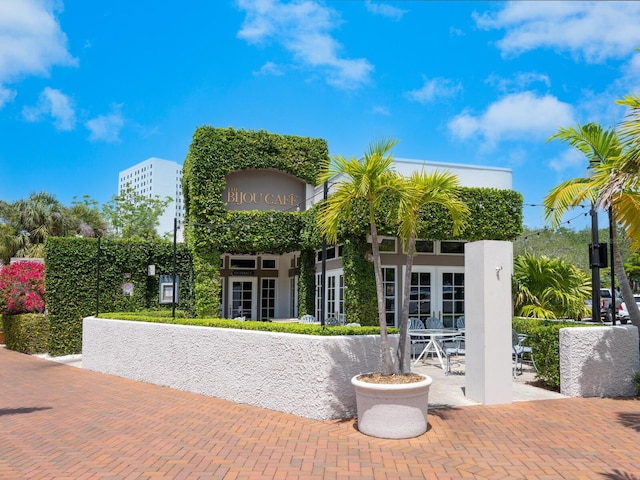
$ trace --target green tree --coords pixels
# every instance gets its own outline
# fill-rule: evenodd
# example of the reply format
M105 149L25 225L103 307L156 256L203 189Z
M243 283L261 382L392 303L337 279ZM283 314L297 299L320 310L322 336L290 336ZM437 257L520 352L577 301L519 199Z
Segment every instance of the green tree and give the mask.
M389 375L399 371L393 360L388 337L384 300L382 274L375 213L379 208L385 194L400 191L400 181L393 169L393 158L390 151L398 142L390 138L371 143L362 160L353 157L348 159L341 156L334 156L324 164L318 179L319 182L334 181L334 190L327 200L321 204L318 219L320 231L330 243L336 243L341 222L349 220L352 210L352 202L357 199L364 199L368 207L368 212L372 242L372 252L376 285L379 321L381 338L382 374Z
M588 275L575 266L568 263L561 259L529 254L514 257L513 290L514 314L518 316L541 318L568 318L579 319L590 315L590 310L583 301L590 295L591 283Z
M590 176L585 178L575 178L566 181L553 188L544 199L545 217L553 226L557 226L568 208L577 206L586 201L598 207L610 207L611 220L614 226L612 230L614 271L617 277L622 295L629 311L631 322L640 328L640 311L635 303L618 245L616 222L619 217L627 219L629 212L635 210L638 200L638 195L627 188L619 188L614 195L604 195L611 190L611 177L610 172L616 170L624 157L616 132L612 129L605 130L598 124L590 123L582 126L561 128L558 133L550 137L548 141L556 139L572 146L584 154L589 163Z
M0 257L5 264L12 257L42 257L45 240L51 236L64 236L68 234L70 225L68 213L63 205L56 200L55 196L45 192L31 193L28 198L11 203L3 202L0 206L0 217L5 226L2 230L2 237L0 241Z
M77 200L74 196L69 212L71 219L72 227L76 234L85 237L96 237L105 235L108 227L108 223L100 209L98 202L87 195L84 195L81 200Z
M157 238L156 228L159 224L159 217L173 198L167 197L161 200L158 196L151 198L137 193L127 184L120 194L114 195L110 201L103 205L103 213L113 230L112 234L117 237L128 239L144 239Z
M448 211L452 221L453 234L457 235L464 225L469 212L467 205L458 198L459 185L457 176L448 172L441 172L437 170L431 173L415 172L409 177L403 178L402 188L399 202L398 211L399 236L403 241L407 251L405 274L403 286L403 300L400 321L400 340L405 343L404 348L399 349L399 363L402 373L407 373L409 369L409 359L407 355L409 351L408 324L412 270L415 253L415 244L419 234L423 234L427 232L419 232L420 216L424 206L431 204L437 204L442 206Z

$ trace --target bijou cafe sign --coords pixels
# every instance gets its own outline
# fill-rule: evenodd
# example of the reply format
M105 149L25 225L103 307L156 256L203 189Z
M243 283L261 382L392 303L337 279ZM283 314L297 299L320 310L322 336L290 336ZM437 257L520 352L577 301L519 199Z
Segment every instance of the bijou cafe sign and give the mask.
M251 169L247 170L230 172L226 177L226 186L223 192L223 199L229 210L260 210L301 211L305 209L306 186L305 182L291 175L276 170L264 169Z

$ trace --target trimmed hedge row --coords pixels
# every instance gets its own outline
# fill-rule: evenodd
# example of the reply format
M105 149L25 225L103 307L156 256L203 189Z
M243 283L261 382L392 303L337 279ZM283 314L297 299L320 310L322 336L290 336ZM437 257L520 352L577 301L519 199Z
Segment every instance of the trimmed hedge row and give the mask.
M214 318L173 318L165 316L160 316L143 312L136 313L118 312L104 313L97 316L99 318L157 323L165 323L183 325L201 326L247 330L265 331L323 336L358 335L380 335L380 327L364 326L360 327L354 326L324 326L308 324L250 321L243 321ZM400 332L393 328L388 330L392 334Z
M28 314L6 315L2 315L2 329L4 333L6 348L12 350L27 354L44 353L48 351L49 337L49 323L45 314L39 313L26 313Z
M519 317L515 317L512 322L513 328L519 333L527 335L526 345L532 347L533 356L537 369L536 378L549 388L559 391L560 387L560 366L559 343L559 330L562 328L572 327L599 326L595 324L588 324L577 322L570 322L536 319L530 319Z
M51 237L45 245L45 291L50 324L49 353L54 356L80 353L82 348L82 318L96 313L98 239L85 238ZM100 256L99 309L110 311L132 311L154 307L171 309L159 304L159 275L171 275L173 270L173 243L165 240L157 240L150 242L124 240L102 239L100 243ZM176 255L176 271L179 278L179 306L191 315L195 314L194 278L191 256L185 245L179 244ZM123 283L133 283L133 292L129 297L123 294ZM156 277L148 277L148 265L156 265Z

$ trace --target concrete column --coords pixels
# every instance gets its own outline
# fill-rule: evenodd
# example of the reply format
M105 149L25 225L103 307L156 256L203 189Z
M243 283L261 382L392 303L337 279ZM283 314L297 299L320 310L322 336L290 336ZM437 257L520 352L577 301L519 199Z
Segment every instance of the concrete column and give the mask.
M465 303L466 351L465 370L466 394L470 399L485 404L503 404L512 402L512 342L511 338L512 324L512 304L511 287L513 268L513 246L511 242L503 241L480 241L467 243L465 247Z

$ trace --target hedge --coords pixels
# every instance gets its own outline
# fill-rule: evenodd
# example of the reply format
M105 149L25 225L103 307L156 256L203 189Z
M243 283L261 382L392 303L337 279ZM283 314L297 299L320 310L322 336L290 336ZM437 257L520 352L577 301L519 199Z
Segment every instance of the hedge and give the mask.
M536 378L543 383L546 387L559 391L560 387L560 365L559 342L559 330L562 328L572 327L597 326L597 324L588 324L577 322L573 322L535 319L531 319L520 317L515 317L512 322L512 326L518 333L527 335L526 341L526 345L532 348L533 356L537 369Z
M49 323L45 314L39 313L25 313L27 314L7 315L2 315L2 329L4 333L6 348L12 350L27 354L44 353L48 351L49 335Z
M49 353L53 356L80 353L82 348L82 318L96 313L98 239L54 237L47 240L45 247L45 291L50 324ZM159 303L159 275L171 275L173 270L173 243L165 240L155 240L150 242L108 239L100 239L100 283L98 309L106 311L133 311L153 307L171 309L170 305L161 307ZM179 307L195 316L194 276L191 256L184 244L177 244L176 271L179 278ZM133 294L128 297L122 293L123 284L129 282L134 284ZM155 265L157 274L153 277L148 276L148 265Z
M159 323L213 327L276 332L323 336L358 335L380 335L380 328L371 326L325 326L310 324L288 323L253 321L243 321L227 319L213 318L174 318L146 313L111 312L98 315L98 318ZM400 333L397 329L391 328L388 333L395 334Z

